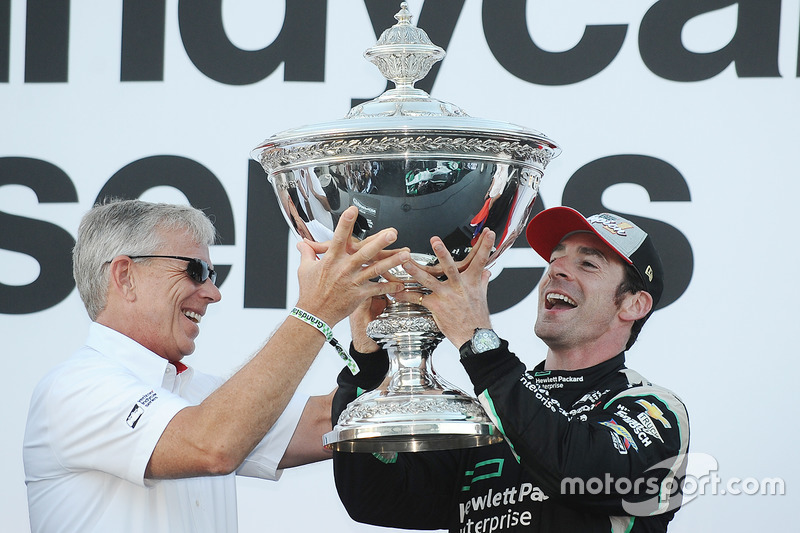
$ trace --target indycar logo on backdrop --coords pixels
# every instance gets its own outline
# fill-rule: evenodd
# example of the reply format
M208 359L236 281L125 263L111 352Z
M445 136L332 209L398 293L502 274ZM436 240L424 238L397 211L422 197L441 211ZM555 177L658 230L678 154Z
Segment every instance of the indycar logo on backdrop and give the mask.
M545 50L536 45L536 36L527 23L528 2L512 2L498 10L494 2L483 1L480 27L488 50L499 66L515 77L532 84L554 86L575 84L596 76L610 66L622 52L623 47L638 44L639 57L646 69L665 80L691 82L712 79L733 64L738 78L780 78L778 61L781 45L797 50L797 43L781 39L781 1L738 0L737 27L724 29L725 46L700 54L684 43L684 29L697 19L720 9L720 3L707 0L683 0L653 3L639 21L624 20L616 24L586 24L583 38L569 50ZM243 13L253 9L274 9L275 18L283 15L282 25L273 42L260 49L241 49L233 41L247 40L248 35L227 35L222 13L235 17L237 13L220 9L218 2L178 2L177 28L164 24L167 8L174 4L163 2L157 7L144 2L126 3L121 20L120 81L164 81L166 44L177 42L197 70L214 81L230 85L249 85L263 81L281 67L285 82L323 82L330 41L325 37L339 28L328 28L327 2L317 2L313 10L305 2L287 1L284 8L256 8L240 2ZM70 27L70 2L28 2L24 26L19 29L26 43L20 62L24 62L26 83L67 82L70 77L70 41L76 38ZM447 2L425 2L416 18L418 27L425 29L432 41L452 54L451 37L466 18L461 18L464 0ZM363 2L376 35L393 24L398 2ZM0 58L0 82L8 82L12 51L19 49L6 46L7 58ZM416 85L429 92L440 70L436 64L429 75ZM638 26L638 39L628 37L629 28ZM107 26L107 21L97 21L98 28ZM167 38L167 31L176 33L175 39Z

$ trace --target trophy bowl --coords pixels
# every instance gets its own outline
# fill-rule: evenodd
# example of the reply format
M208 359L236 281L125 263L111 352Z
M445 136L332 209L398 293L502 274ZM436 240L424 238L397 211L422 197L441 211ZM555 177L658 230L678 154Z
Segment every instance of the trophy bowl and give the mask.
M429 238L439 236L456 261L466 258L484 227L496 233L490 264L524 231L547 163L561 152L557 145L541 133L518 125L470 117L457 106L434 98L413 86L445 52L431 43L424 31L411 25L411 15L403 1L395 25L383 32L377 44L364 53L395 86L375 99L355 107L341 120L296 128L272 135L254 149L251 155L264 167L290 229L299 237L321 242L329 240L343 210L354 204L360 212L352 235L359 240L391 226L398 231L397 247L409 247L413 260L429 266L436 263ZM425 307L391 300L383 314L370 324L366 333L389 353L390 368L382 385L351 402L323 443L326 447L340 451L367 452L421 451L479 446L498 442L502 437L475 399L437 375L430 361L433 350L444 338ZM398 267L391 273L406 282L407 291L427 292Z

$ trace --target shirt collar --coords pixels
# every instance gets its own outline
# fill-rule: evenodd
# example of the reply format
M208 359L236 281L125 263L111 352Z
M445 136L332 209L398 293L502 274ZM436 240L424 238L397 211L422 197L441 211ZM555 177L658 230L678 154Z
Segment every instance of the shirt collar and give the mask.
M171 389L176 377L176 369L171 363L120 332L93 321L90 326L86 345L126 368L139 378L155 387L164 387ZM190 377L191 368L187 367L186 371L182 376Z

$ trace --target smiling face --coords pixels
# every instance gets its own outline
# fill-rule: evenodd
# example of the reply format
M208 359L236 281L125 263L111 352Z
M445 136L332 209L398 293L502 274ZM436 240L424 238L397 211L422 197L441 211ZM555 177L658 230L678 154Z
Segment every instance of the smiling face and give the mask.
M133 262L132 275L135 282L135 298L129 310L129 323L133 325L129 336L160 356L174 362L194 352L195 339L199 334L199 323L209 304L219 301L222 297L219 289L208 280L201 284L194 281L186 272L187 261L167 258L155 258ZM189 242L184 233L178 232L166 236L163 247L154 255L174 255L203 259L210 264L208 247Z
M566 353L572 351L585 352L602 351L608 343L614 342L626 325L619 317L620 306L615 303L615 295L624 275L624 266L620 257L595 234L587 232L569 234L553 251L547 273L540 282L538 314L534 331L548 346L551 352Z

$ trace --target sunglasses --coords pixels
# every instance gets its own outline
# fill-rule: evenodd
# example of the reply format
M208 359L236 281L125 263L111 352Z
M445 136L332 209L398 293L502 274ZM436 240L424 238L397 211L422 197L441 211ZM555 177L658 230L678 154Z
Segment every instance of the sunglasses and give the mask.
M129 256L130 259L159 258L177 259L188 262L186 273L197 283L202 284L209 278L212 284L216 285L217 272L209 267L208 263L200 259L180 256L160 255L140 255L138 256Z

